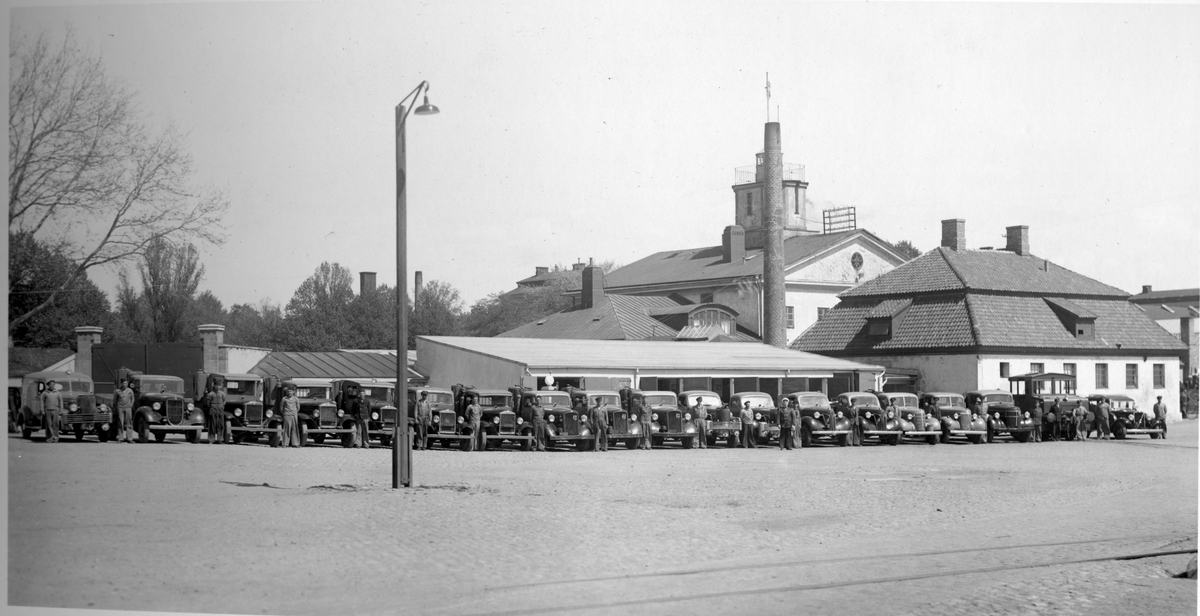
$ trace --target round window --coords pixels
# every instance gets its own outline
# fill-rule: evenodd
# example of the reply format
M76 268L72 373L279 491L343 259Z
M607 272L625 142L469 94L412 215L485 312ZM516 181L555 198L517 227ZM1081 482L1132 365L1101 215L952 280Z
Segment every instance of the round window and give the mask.
M861 254L856 252L851 256L851 262L852 266L856 271L862 268L863 262L863 258Z

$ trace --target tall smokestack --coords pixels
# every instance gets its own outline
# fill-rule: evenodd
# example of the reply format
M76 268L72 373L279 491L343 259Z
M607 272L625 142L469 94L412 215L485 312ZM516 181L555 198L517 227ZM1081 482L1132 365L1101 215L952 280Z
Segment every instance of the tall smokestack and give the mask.
M769 122L765 125L764 154L765 179L763 183L766 236L764 246L763 279L764 283L763 302L764 321L763 340L767 344L781 348L787 347L786 322L786 296L784 278L783 196L782 181L783 173L780 126L778 122Z
M417 298L421 291L423 284L423 275L422 271L415 271L414 276L414 291L412 300L415 308L417 302Z
M376 287L376 272L360 272L360 295L366 295L374 292Z

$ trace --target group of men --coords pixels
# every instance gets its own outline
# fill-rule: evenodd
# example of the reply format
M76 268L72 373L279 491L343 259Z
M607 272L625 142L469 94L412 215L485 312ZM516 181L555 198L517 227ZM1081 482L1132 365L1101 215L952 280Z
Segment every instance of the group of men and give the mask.
M127 379L121 378L117 389L114 393L113 401L116 408L111 420L112 431L117 435L116 442L134 443L134 433L132 417L133 406L135 401L135 395L133 391L128 385ZM59 427L60 417L64 409L62 396L54 379L49 379L45 384L45 388L41 395L42 408L46 416L47 429L46 442L54 443L59 441Z

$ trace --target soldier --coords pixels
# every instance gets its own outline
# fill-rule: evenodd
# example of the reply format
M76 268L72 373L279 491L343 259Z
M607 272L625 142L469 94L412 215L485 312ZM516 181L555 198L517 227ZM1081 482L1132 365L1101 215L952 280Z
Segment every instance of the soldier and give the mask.
M427 449L427 442L428 428L432 422L432 409L427 401L428 391L421 391L419 395L420 400L416 403L415 410L415 418L416 438L415 449L419 450L423 450Z
M741 425L741 448L757 448L753 432L754 422L753 414L750 408L750 401L746 400L740 413Z
M652 436L653 430L651 411L644 405L643 401L639 399L634 399L634 408L642 424L642 444L639 449L651 450L653 442Z
M55 380L51 379L46 382L44 391L41 399L43 411L47 425L46 430L46 442L51 443L55 443L59 441L59 424L60 416L63 406L62 396L57 389L57 384Z
M606 411L602 408L601 403L602 399L599 397L594 398L594 405L591 409L592 417L595 424L595 438L593 450L598 451L608 451L608 420Z
M360 447L366 449L370 448L369 439L369 428L370 406L369 402L365 399L365 392L360 388L355 399L351 404L351 414L354 418L355 426L355 439L350 447Z
M702 403L702 398L698 395L695 399L695 404L692 409L697 430L698 448L707 448L708 422L707 416L708 414L707 409Z
M526 406L532 405L532 412L535 429L534 436L534 450L539 451L546 451L546 426L544 409L537 402L536 397L532 397L526 400Z
M229 436L225 429L225 409L226 397L220 383L214 383L213 387L206 396L206 414L208 437L208 443L213 445L214 439L217 444L224 443Z
M796 423L796 410L790 407L790 402L787 398L783 398L781 402L781 407L779 413L780 432L779 441L779 449L793 450L795 444L794 427Z
M115 421L118 427L118 441L132 443L134 439L134 431L132 421L132 412L135 399L134 392L130 389L126 378L120 378L118 388L114 393L114 403L116 414Z
M1153 411L1158 424L1161 426L1162 431L1162 438L1166 440L1167 432L1167 425L1166 421L1167 411L1167 406L1162 400L1162 396L1157 396L1157 402L1153 407Z
M485 433L482 428L482 407L476 403L473 395L467 395L467 406L465 412L467 421L471 431L469 450L474 450L477 443L479 451L486 451L486 438Z
M281 401L281 410L283 425L281 430L280 447L301 447L298 417L300 406L300 401L295 395L291 387L286 387L283 399Z

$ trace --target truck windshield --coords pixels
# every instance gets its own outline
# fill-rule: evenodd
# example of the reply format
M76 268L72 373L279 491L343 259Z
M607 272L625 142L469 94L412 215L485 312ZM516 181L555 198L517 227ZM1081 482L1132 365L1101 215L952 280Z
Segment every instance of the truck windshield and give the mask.
M769 396L763 395L761 396L743 396L741 403L744 406L746 402L750 402L750 408L774 408L774 404L772 400Z
M300 387L295 389L296 395L298 398L311 400L320 399L330 399L330 387Z
M795 399L796 404L801 407L813 407L830 408L830 404L827 398L822 395L807 395L803 396L797 396Z
M657 406L661 405L672 406L676 406L676 397L672 394L668 394L666 395L647 395L644 399L644 404L652 406Z
M559 394L545 393L538 393L537 396L539 403L539 405L544 406L556 405L561 406L571 406L570 399L568 395L564 393Z
M854 396L849 399L852 406L860 407L875 408L879 407L879 399L873 395L862 395L860 396Z
M86 393L92 391L92 383L87 381L58 381L57 385L60 391L68 391Z
M721 407L723 403L719 397L714 393L705 392L707 393L693 393L680 396L682 400L686 397L684 406L692 406L695 402L695 398L700 397L701 403L707 407L712 408Z
M374 386L362 386L360 390L364 393L365 397L373 401L385 403L390 403L391 399L391 387ZM432 398L438 394L431 393L430 396ZM445 402L448 404L451 402Z
M252 381L226 380L225 390L228 395L236 395L258 397L260 381Z
M479 395L477 398L479 406L486 408L497 408L510 406L510 402L511 396L505 395Z
M984 401L987 403L998 403L1013 404L1013 398L1010 394L1000 393L995 393L991 394L984 395Z
M915 395L910 395L896 396L894 395L889 397L894 405L900 407L911 407L915 408L919 406L918 401Z
M614 394L602 395L590 394L586 396L588 409L595 405L595 399L600 397L600 404L606 406L620 406L620 400L619 396ZM647 396L646 404L652 404ZM671 397L672 402L668 402L673 405L673 397Z
M144 378L140 380L139 386L142 393L171 393L184 394L184 385L182 379L178 380L157 378Z
M954 407L965 408L965 400L960 396L938 396L936 399L936 404L940 407Z

